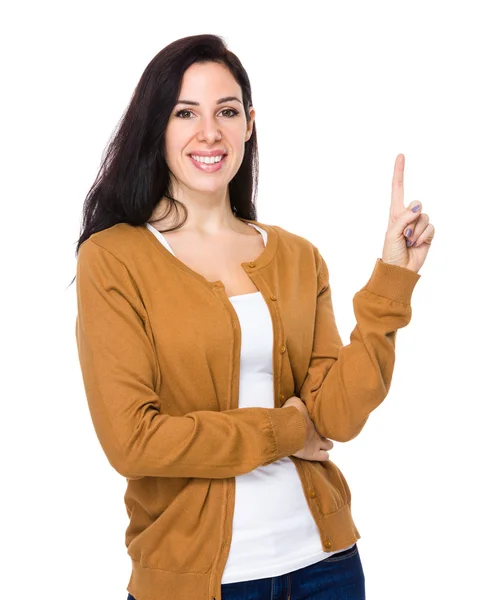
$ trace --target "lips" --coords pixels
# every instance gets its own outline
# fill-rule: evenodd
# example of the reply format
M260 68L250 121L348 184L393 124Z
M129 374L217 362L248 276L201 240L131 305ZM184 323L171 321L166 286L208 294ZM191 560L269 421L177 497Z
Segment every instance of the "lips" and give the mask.
M209 173L215 172L220 170L225 162L227 154L223 154L222 159L218 163L214 163L208 164L196 161L191 155L188 155L191 161L195 167L204 172ZM222 154L217 153L212 155L211 154L208 156L218 156ZM200 156L204 156L204 154L197 154Z

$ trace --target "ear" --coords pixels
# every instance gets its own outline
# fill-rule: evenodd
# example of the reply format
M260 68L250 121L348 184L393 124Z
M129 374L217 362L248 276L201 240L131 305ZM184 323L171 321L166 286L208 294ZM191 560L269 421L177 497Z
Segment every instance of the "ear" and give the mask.
M249 121L246 133L245 142L247 142L250 138L252 134L254 122L255 114L255 110L251 107L249 112L250 114L250 121Z

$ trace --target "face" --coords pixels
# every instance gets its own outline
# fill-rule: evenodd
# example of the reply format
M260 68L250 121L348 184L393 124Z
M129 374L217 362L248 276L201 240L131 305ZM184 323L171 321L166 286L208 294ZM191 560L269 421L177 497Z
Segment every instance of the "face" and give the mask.
M244 157L245 142L251 137L255 111L250 109L251 121L247 123L242 102L242 89L224 64L210 63L195 63L188 68L184 74L177 105L173 109L165 131L165 156L175 184L173 196L180 199L189 190L210 193L225 193L227 186L238 170Z

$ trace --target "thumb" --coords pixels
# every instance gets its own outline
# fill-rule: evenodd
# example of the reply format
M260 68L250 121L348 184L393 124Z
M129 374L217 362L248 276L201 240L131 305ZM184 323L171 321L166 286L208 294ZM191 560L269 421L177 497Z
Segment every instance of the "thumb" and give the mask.
M408 207L404 212L400 214L395 222L392 227L392 233L398 237L402 236L404 231L408 225L415 222L421 214L422 206L421 202L417 201L412 201Z

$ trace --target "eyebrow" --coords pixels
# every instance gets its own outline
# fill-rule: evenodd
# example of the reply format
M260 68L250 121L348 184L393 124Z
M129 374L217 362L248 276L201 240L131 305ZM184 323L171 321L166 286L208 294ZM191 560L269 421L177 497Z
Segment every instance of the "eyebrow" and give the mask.
M235 101L240 102L238 103L242 104L241 100L234 96L229 96L218 99L216 105L221 104L226 102ZM193 101L185 100L179 100L178 99L177 104L185 104L199 106L200 104L201 103Z

